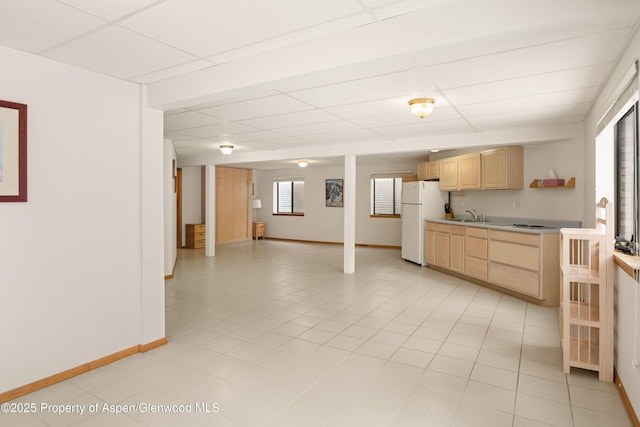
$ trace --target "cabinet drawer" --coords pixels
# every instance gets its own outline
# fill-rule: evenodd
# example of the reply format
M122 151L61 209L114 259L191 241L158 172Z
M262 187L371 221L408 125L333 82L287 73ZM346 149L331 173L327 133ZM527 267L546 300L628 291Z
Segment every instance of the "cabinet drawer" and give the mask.
M488 261L467 256L465 259L465 274L472 277L482 280L487 281L487 262Z
M488 234L488 230L484 228L470 227L465 227L465 232L466 236L471 236L486 239Z
M540 246L540 235L534 234L523 233L513 232L507 232L495 230L489 230L489 238L493 240L497 240L518 243L526 245L535 246Z
M460 235L464 235L464 231L465 227L463 226L450 225L449 231L451 234Z
M193 242L193 248L204 248L205 246L205 240L197 240Z
M486 260L488 251L487 250L487 240L481 238L466 236L465 241L466 255ZM485 265L486 268L486 262Z
M527 246L508 242L489 240L489 256L491 261L495 261L504 264L526 269L538 271L540 266L539 260L540 252L538 247Z
M258 232L263 232L264 230L264 224L262 223L260 223L255 225L257 233Z
M205 232L194 232L193 235L194 240L201 240L205 239Z
M196 224L194 225L193 226L193 231L197 233L199 232L203 232L203 234L206 230L205 229L205 225L203 224Z
M490 263L489 268L489 282L491 282L512 290L540 298L540 289L539 274L537 273L505 265L494 263Z
M436 230L439 232L449 233L450 229L450 226L445 224L436 223Z
M430 222L426 222L426 230L431 231L435 231L436 229L436 223Z

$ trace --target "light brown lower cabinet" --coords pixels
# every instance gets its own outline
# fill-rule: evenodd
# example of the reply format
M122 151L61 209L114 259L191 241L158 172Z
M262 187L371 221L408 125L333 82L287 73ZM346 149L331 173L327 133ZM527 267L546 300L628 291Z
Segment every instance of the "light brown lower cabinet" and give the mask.
M469 226L463 226L435 223L435 244L427 237L427 245L435 246L435 255L429 255L434 261L429 264L502 288L514 294L523 296L542 305L558 305L559 297L559 253L558 234L552 233L536 234L505 231Z
M426 243L425 252L425 259L426 263L430 265L434 265L436 261L435 254L436 256L436 223L428 222L425 227L426 236L425 237L425 245Z
M464 253L465 248L464 247L464 231L465 227L459 226L450 226L450 270L460 273L464 273L464 262L465 258Z

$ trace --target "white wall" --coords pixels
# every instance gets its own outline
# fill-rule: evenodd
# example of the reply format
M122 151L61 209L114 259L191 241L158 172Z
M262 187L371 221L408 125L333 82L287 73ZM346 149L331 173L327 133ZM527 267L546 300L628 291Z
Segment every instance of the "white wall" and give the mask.
M640 414L640 369L631 365L634 358L637 359L638 333L640 326L638 319L634 314L640 307L640 303L635 293L639 284L630 278L616 267L615 290L617 297L617 305L616 310L617 326L615 332L616 358L615 365L636 414ZM595 170L596 160L595 152L596 126L600 119L616 100L619 95L619 84L636 59L640 58L640 32L636 31L628 47L622 55L618 63L597 99L585 123L585 152L584 161L585 166L584 209L587 226L593 227L595 220L595 206L598 195L606 194L605 188L610 187L610 182L597 183ZM600 189L596 195L596 188Z
M331 242L342 242L344 237L343 231L344 219L343 208L325 207L325 179L344 178L344 167L319 167L312 164L306 168L270 170L256 170L257 192L256 198L261 198L263 208L257 211L257 218L266 222L266 237ZM377 165L357 165L356 174L356 243L391 246L401 246L401 221L396 218L370 218L370 174L394 171L415 171L416 164L399 164ZM278 177L304 177L305 185L305 217L273 216L273 180Z
M182 167L182 221L183 225L182 236L182 246L186 246L186 224L198 224L202 223L202 207L201 202L202 196L201 192L202 180L201 172L202 168L199 166L195 167Z
M175 183L174 178L174 162L177 162L177 155L171 140L164 140L164 159L163 164L164 186L164 233L165 237L164 242L164 276L171 275L176 261L177 253L176 234L177 222L176 213L177 215L176 195L174 188Z
M3 68L0 90L3 99L28 104L28 203L0 203L0 321L2 337L0 393L12 389L150 340L162 338L164 334L164 309L162 271L162 243L158 254L152 250L143 253L142 246L149 245L148 232L163 237L163 229L152 229L162 215L162 175L153 183L142 185L143 175L155 176L155 169L143 172L142 163L149 142L160 134L156 147L162 160L162 113L141 109L139 86L6 48L0 48L0 63L12 65ZM143 207L151 225L143 233ZM145 198L150 188L158 191ZM157 152L152 150L150 158L157 158Z
M583 165L583 140L581 132L577 132L575 138L563 141L531 144L524 146L524 188L520 190L493 190L452 192L452 205L455 215L465 215L464 211L472 208L489 216L515 217L583 221L584 174ZM554 171L558 178L564 178L566 182L572 177L576 177L576 189L530 189L529 184L535 179L546 178L550 169ZM447 157L453 154L444 153L431 158ZM453 151L454 154L478 150Z

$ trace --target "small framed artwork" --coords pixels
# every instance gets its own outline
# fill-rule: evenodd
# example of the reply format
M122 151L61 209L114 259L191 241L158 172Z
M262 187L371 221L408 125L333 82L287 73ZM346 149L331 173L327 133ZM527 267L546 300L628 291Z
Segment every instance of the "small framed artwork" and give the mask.
M27 105L0 100L0 202L27 202Z
M343 179L326 179L326 207L343 207Z

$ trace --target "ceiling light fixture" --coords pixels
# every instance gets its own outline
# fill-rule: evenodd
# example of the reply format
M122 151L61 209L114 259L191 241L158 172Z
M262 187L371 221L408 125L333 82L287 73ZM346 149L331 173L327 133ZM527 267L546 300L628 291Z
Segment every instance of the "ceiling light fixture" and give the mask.
M298 160L298 166L302 168L303 168L307 167L309 163L308 160Z
M440 151L439 149L432 149L430 150L432 153L436 153Z
M225 155L230 155L233 151L235 146L227 144L225 145L220 145L220 151Z
M409 104L411 108L412 113L421 118L421 119L428 115L433 111L434 107L435 100L432 98L417 98L409 101Z

